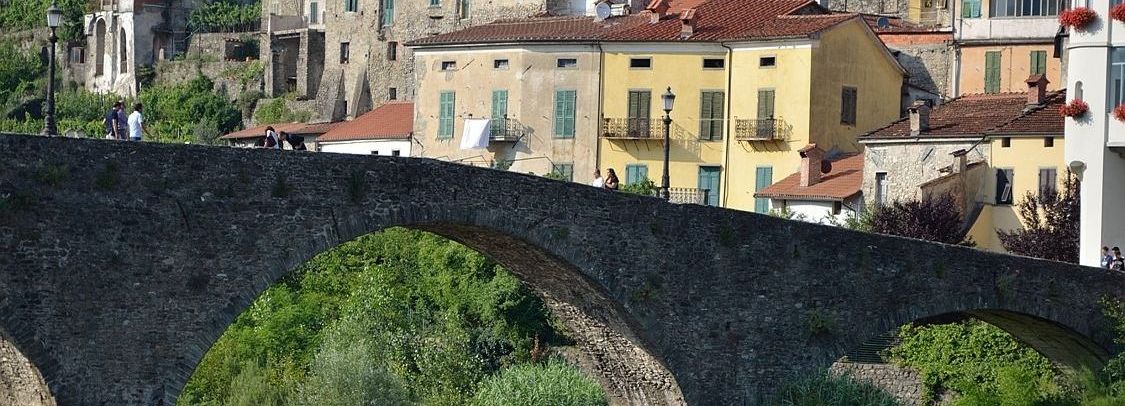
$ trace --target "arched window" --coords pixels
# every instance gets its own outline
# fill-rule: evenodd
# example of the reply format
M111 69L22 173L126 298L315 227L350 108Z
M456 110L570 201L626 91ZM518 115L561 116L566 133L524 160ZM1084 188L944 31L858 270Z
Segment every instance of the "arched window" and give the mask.
M129 58L128 57L127 38L126 31L122 28L119 35L119 49L120 73L125 73L129 72L128 65Z
M96 23L95 34L95 76L100 76L104 74L104 64L106 48L106 25L104 19L98 19Z

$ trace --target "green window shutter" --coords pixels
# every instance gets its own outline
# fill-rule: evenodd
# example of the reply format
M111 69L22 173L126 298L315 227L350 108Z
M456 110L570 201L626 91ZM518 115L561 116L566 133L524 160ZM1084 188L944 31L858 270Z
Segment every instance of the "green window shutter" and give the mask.
M382 25L387 26L392 25L394 20L394 0L383 0L383 8Z
M455 95L453 91L446 91L440 93L439 108L439 119L438 138L452 138L454 129Z
M576 91L572 90L557 90L555 94L555 121L554 132L555 138L573 138L575 134Z
M962 18L977 18L981 17L981 0L964 0L962 4Z
M699 166L698 183L698 189L703 190L707 190L706 200L704 203L711 206L718 206L720 191L720 174L721 168L717 166Z
M639 164L626 165L626 184L630 185L639 183L648 180L647 173L647 166Z
M857 89L852 87L843 87L841 95L841 124L855 125L857 118Z
M470 14L470 0L460 0L460 18L469 18Z
M651 97L651 91L629 91L628 96L628 118L635 119L650 119Z
M708 140L713 138L711 122L713 111L713 103L712 92L702 92L701 95L700 129L699 138Z
M1030 70L1029 68L1031 74L1046 74L1046 51L1031 51L1030 54Z
M494 90L492 94L492 114L491 116L493 120L499 120L503 119L507 116L508 90Z
M758 167L756 170L756 175L755 192L759 192L772 184L772 167ZM755 198L755 213L767 213L769 210L769 198Z
M721 140L723 137L723 129L725 109L725 92L712 92L712 111L710 116L711 120L711 128L712 140Z
M766 119L773 118L775 115L774 104L775 106L775 91L772 89L760 89L758 92L758 100L757 119Z
M1001 69L1001 53L997 51L986 52L985 71L985 93L997 93L1000 91Z

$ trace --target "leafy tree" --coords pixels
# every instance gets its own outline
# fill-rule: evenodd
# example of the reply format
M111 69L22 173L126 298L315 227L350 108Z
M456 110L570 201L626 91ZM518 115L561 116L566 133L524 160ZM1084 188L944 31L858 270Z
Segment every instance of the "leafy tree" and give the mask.
M771 404L790 406L899 406L900 404L894 397L869 383L857 381L847 376L837 376L826 374L818 374L786 384L779 392Z
M259 0L249 4L244 4L231 0L211 0L210 2L202 4L193 9L188 19L189 28L197 32L228 32L249 31L261 20L261 5Z
M228 133L241 127L241 114L238 108L222 94L214 90L214 82L199 74L195 79L188 82L171 86L152 87L142 90L139 99L145 105L146 125L150 125L160 139L174 141L190 141L194 139L196 124L201 121L213 122L220 133Z
M965 240L965 234L963 230L963 216L952 196L947 194L935 196L928 194L919 200L897 201L892 204L875 208L863 221L867 222L866 228L871 232L894 235L950 244L963 244L972 245L971 241Z
M14 108L21 103L24 97L45 97L39 90L45 82L45 67L37 54L33 52L22 50L12 43L0 42L0 104L4 109L4 115L10 117Z
M311 366L308 379L302 385L289 404L296 406L396 406L413 404L403 384L398 377L383 369L371 341L362 336L356 337L346 334L337 334L329 337L318 352Z
M654 182L646 178L630 184L622 185L621 190L623 192L647 196L656 196L658 189Z
M541 405L564 406L591 406L608 404L605 393L596 381L584 375L576 368L559 359L553 358L542 364L529 363L505 369L499 375L494 375L481 384L480 389L472 399L471 406L536 406Z
M306 122L311 118L311 114L303 111L293 111L287 105L285 98L276 98L264 103L257 103L258 107L254 114L254 121L259 124L271 124L295 122Z
M51 4L51 0L13 0L0 7L0 30L9 32L22 30L37 29L46 30L46 11ZM83 16L87 10L88 0L57 0L57 5L63 12L64 19L63 24L58 31L58 35L61 41L65 42L83 39L82 31L83 25Z
M1078 263L1079 247L1080 188L1077 177L1068 172L1062 192L1052 191L1037 196L1030 192L1017 203L1018 213L1024 228L1012 231L996 230L1001 242L1005 249L1015 254L1073 263Z

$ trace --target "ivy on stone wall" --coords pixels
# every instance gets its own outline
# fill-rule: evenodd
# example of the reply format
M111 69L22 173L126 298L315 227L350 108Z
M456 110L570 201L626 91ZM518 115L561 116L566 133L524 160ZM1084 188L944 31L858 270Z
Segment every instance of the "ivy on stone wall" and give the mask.
M200 5L190 13L188 21L190 29L194 32L238 32L255 31L260 23L261 17L261 5L259 0L249 4L244 4L231 0L214 0L208 3Z

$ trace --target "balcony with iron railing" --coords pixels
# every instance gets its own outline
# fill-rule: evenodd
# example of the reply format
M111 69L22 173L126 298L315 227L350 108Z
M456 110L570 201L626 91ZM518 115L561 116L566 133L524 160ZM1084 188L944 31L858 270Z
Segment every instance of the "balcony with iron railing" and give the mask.
M519 142L528 132L527 127L522 124L519 120L513 118L505 117L492 119L490 126L490 142Z
M768 118L764 119L735 119L735 139L739 141L771 141L784 139L783 134L786 127L783 120L776 118Z
M641 140L650 139L663 140L665 126L662 119L640 118L604 118L601 124L600 132L601 138L612 139L626 139Z

